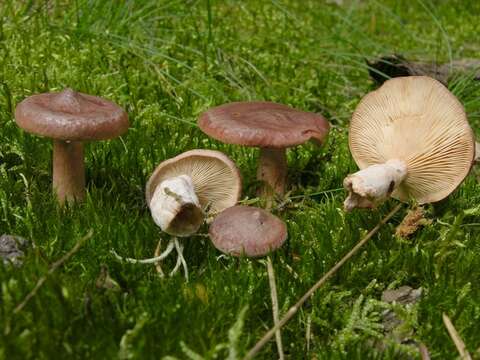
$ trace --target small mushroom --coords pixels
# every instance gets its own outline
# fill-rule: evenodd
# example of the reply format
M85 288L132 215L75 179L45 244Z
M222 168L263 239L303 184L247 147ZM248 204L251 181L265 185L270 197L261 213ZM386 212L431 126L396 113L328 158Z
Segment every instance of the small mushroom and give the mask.
M209 231L210 238L217 249L227 254L235 256L259 257L264 256L280 247L284 243L287 238L287 229L285 223L275 216L265 210L250 206L236 205L225 210L216 217L210 226Z
M385 82L379 89L368 94L361 100L352 117L349 136L349 145L353 158L361 170L345 178L344 185L349 194L344 203L345 210L349 211L356 207L371 208L391 196L404 202L414 198L419 204L439 201L455 190L467 175L472 165L475 152L475 141L462 104L439 81L423 76L398 77Z
M285 184L287 171L286 148L299 145L311 139L321 143L328 133L330 125L321 115L297 110L285 105L271 102L233 102L209 109L200 116L198 124L202 131L214 138L225 143L256 147L260 147L260 156L257 174L257 178L265 182L274 193L283 194L285 190Z
M63 91L33 95L25 99L17 105L15 112L15 119L18 126L31 133L54 139L53 152L53 187L60 203L67 201L82 201L85 196L85 179L83 141L94 140L101 140L114 138L126 132L129 126L128 117L125 111L113 102L97 97L77 92L68 88Z
M267 270L271 295L274 324L277 325L279 321L279 311L274 269L269 253L281 247L287 238L287 228L285 223L277 217L265 210L255 207L238 205L226 209L215 218L209 229L209 235L215 247L224 253L235 256L259 257L266 256ZM280 330L275 332L279 359L284 359L282 340Z
M220 151L195 149L181 154L158 165L148 181L146 187L146 199L151 211L155 223L161 227L162 231L174 236L189 236L196 232L205 219L204 213L207 209L210 217L222 211L226 208L236 204L241 194L241 177L236 164Z

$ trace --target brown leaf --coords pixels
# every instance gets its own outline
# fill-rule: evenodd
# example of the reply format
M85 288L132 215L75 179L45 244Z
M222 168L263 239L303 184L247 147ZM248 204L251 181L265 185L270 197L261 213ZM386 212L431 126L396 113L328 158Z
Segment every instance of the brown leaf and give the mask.
M423 207L418 207L408 211L407 215L404 218L401 223L397 226L396 231L396 236L403 238L407 238L418 230L422 226L428 225L432 223L432 220L424 218L425 213Z

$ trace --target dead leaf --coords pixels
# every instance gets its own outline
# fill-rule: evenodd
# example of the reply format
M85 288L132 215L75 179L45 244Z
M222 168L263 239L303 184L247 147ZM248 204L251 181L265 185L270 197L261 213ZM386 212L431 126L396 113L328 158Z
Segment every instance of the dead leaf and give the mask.
M396 236L403 238L407 238L418 230L422 226L430 225L432 222L432 220L424 218L425 214L423 207L417 207L417 208L409 210L404 218L401 223L397 226L396 231Z

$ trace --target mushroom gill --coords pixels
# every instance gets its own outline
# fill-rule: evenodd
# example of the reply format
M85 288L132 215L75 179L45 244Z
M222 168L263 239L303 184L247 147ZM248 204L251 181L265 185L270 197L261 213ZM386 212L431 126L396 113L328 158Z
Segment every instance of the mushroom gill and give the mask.
M346 178L346 188L354 180L360 189L357 195L368 187L371 195L380 184L385 185L381 178L375 178L378 184L372 184L368 179L372 165L382 166L394 160L404 164L407 173L386 193L382 192L380 197L372 196L368 200L373 204L389 196L405 201L413 198L420 203L436 202L449 195L463 180L468 173L474 158L474 138L463 107L456 97L438 81L425 76L417 77L413 76L392 79L385 82L379 89L368 94L361 100L354 113L350 125L349 144L352 155L361 171Z

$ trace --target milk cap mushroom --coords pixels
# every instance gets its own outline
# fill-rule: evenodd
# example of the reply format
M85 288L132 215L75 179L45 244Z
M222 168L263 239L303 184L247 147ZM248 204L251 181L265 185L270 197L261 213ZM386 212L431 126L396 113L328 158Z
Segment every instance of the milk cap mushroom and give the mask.
M284 194L287 169L286 154L286 148L299 145L309 140L313 140L322 143L328 133L330 125L323 116L314 113L297 110L286 105L270 102L233 102L209 109L200 116L198 123L201 130L210 136L225 143L256 147L260 147L260 158L257 173L257 179L264 181L275 193Z
M472 165L475 152L475 140L462 105L456 97L438 81L424 76L398 77L385 82L379 89L368 94L361 100L351 119L349 138L349 145L353 158L361 170L345 178L344 185L349 194L344 204L347 211L357 207L373 207L390 196L402 201L415 200L420 204L440 201L454 191L467 175Z
M15 120L18 126L31 133L54 139L53 152L53 186L56 192L58 200L62 203L74 200L82 200L85 195L85 177L83 147L83 141L94 140L101 140L114 138L126 132L129 126L127 113L115 103L102 98L77 92L69 88L59 92L55 92L33 95L25 99L17 105L15 112Z
M287 228L284 222L275 216L263 209L249 206L238 205L226 209L216 217L211 224L209 230L210 237L215 247L222 252L235 256L259 257L264 256L280 247L284 243L287 238Z
M196 232L205 219L204 211L208 208L210 214L217 214L226 208L236 204L241 194L241 176L235 163L220 151L196 149L181 154L158 165L148 181L146 187L146 200L156 224L160 226L163 231L175 236L189 236Z

